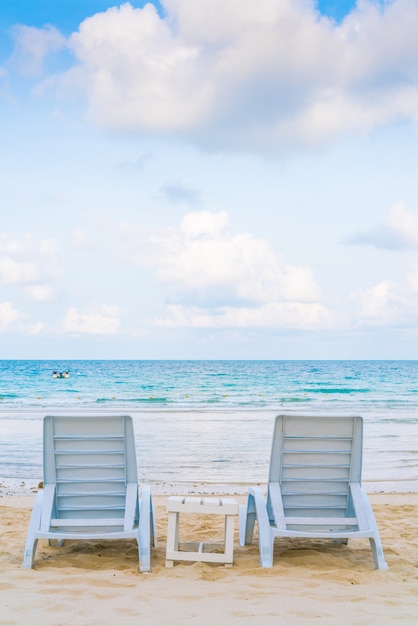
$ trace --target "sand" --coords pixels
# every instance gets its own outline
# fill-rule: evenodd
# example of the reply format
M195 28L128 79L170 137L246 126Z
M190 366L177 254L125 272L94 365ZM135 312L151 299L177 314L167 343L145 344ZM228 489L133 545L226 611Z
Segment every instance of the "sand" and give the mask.
M21 566L28 524L34 496L8 496L0 498L0 624L4 626L20 624L50 626L75 626L141 624L196 626L298 624L347 625L418 624L418 493L382 493L369 495L380 531L389 571L375 571L368 539L351 540L347 547L324 540L275 540L275 563L272 569L260 569L258 562L258 544L239 548L236 522L234 564L231 568L216 564L179 562L172 568L165 568L165 548L167 525L166 496L155 497L159 543L152 553L152 570L150 574L138 574L137 548L135 541L87 542L66 542L62 548L49 547L46 541L39 541L34 570L24 570ZM215 540L222 536L223 519L219 517L183 516L180 521L182 538ZM243 502L244 496L237 496L238 501Z

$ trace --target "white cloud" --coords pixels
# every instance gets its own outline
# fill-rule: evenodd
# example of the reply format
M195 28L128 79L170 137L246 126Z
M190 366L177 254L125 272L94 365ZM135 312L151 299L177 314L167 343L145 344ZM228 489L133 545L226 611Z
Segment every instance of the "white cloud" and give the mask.
M16 43L14 52L12 58L12 62L17 65L22 74L29 76L36 76L40 74L43 68L44 61L49 54L56 52L66 46L66 39L57 29L50 25L40 28L31 27L24 25L18 25L13 28L14 37Z
M411 292L418 295L418 269L415 270L407 273L405 281L408 288Z
M0 276L4 284L18 284L25 283L23 284L32 283L38 281L40 277L39 267L35 263L15 261L15 260L8 256L2 256L0 259Z
M353 295L353 299L357 301L359 305L358 313L358 317L363 320L370 320L377 321L381 324L385 324L394 316L395 310L392 304L394 297L393 295L395 284L389 281L383 281L368 289L356 291Z
M53 257L57 255L59 251L59 247L57 242L53 239L49 238L47 239L41 239L37 246L40 255L44 257Z
M229 306L221 307L215 311L193 306L168 305L168 318L158 318L154 321L155 325L170 328L177 327L218 329L223 328L233 328L237 329L250 328L272 328L308 330L322 328L333 323L332 317L325 307L316 303L286 302L273 302L254 308L245 307L235 308Z
M0 332L4 331L15 321L20 318L20 313L13 306L10 302L0 303Z
M73 85L76 80L87 95L91 117L101 124L120 130L182 135L194 141L213 146L265 150L321 141L351 130L367 130L402 119L417 121L418 99L417 69L418 61L418 4L413 0L394 0L382 6L371 1L361 0L342 24L336 25L315 11L313 2L288 0L190 0L164 0L165 15L161 18L152 4L136 9L127 3L86 19L69 41L78 63L63 79Z
M21 240L14 239L5 233L0 233L0 252L4 254L8 254L12 255L21 253L25 247Z
M51 286L47 284L38 284L34 285L30 285L25 287L25 291L36 301L40 302L44 302L52 300L54 296L54 292Z
M407 246L408 244L412 247L418 247L418 214L414 214L406 209L403 205L396 205L390 210L387 221L388 227L398 234Z
M403 249L418 248L418 215L410 211L401 204L392 207L389 211L383 223L377 225L369 230L357 233L346 240L346 244L369 245L379 248L396 250Z
M45 324L42 322L35 322L37 323L29 324L27 328L27 332L29 336L36 336L41 334L45 329Z
M418 270L414 270L407 273L399 282L384 280L369 288L356 291L351 296L357 308L354 314L355 325L380 327L391 326L418 328Z
M134 261L142 265L152 267L158 280L170 287L169 320L158 319L156 324L165 325L216 327L223 326L313 327L330 322L330 315L319 302L320 291L315 282L310 268L294 266L288 263L271 249L267 241L255 238L249 233L229 234L227 229L229 218L226 212L214 213L203 211L189 213L183 219L178 231L150 237L146 239L144 235L136 242L136 250L131 254Z
M7 285L23 285L34 299L42 300L49 299L52 294L52 287L48 286L48 279L55 277L57 273L57 264L55 263L58 252L58 243L52 239L39 239L29 236L18 239L0 232L0 281Z
M287 263L271 249L265 239L255 239L251 234L245 233L230 235L226 230L229 218L226 212L214 213L204 211L188 213L182 220L179 231L170 233L164 236L152 236L143 250L140 246L134 258L141 264L155 266L157 279L173 285L188 298L188 294L193 293L199 298L218 304L219 298L223 299L222 304L248 303L257 304L275 301L296 301L307 302L316 300L319 296L319 290L313 278L310 268L293 266Z
M103 305L97 309L88 311L87 313L79 313L76 307L72 307L68 310L62 323L61 328L64 333L68 333L100 335L112 335L118 332L120 325L120 308L117 306L111 306Z
M229 215L224 211L218 213L214 213L207 211L202 211L198 212L193 212L185 215L181 223L180 229L181 231L187 239L196 239L203 237L218 238L229 223Z
M24 320L29 316L25 313L18 310L9 302L0 303L0 332L12 331L17 332L21 335L27 335L32 336L41 334L45 328L45 324L41 322L28 323Z
M72 234L72 238L75 246L81 248L87 248L91 246L90 241L88 233L83 229L81 228L77 228L73 230Z

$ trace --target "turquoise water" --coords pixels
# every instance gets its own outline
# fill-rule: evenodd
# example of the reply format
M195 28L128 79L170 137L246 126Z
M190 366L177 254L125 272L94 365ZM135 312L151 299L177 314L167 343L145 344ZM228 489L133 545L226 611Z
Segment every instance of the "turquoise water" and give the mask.
M91 413L106 412L132 414L135 425L140 480L162 485L206 482L223 484L265 482L274 416L279 412L361 414L365 422L364 457L364 480L373 482L418 481L418 449L416 443L418 416L418 361L0 361L0 477L5 478L42 478L42 418L46 413L69 412ZM71 372L68 379L52 378L53 370Z

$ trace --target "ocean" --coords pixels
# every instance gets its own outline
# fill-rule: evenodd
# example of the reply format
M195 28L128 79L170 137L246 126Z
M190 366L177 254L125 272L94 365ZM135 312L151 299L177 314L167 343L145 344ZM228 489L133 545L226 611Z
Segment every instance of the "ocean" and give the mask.
M363 482L368 490L416 491L418 484L418 456L417 435L418 413L418 361L98 361L88 360L66 361L0 360L0 482L26 484L42 481L42 419L46 414L68 413L109 413L128 414L133 417L136 437L139 480L151 485L155 493L169 493L180 488L214 493L234 484L237 494L250 484L266 484L274 416L280 413L320 414L358 414L364 418ZM69 378L53 378L52 372L68 371Z

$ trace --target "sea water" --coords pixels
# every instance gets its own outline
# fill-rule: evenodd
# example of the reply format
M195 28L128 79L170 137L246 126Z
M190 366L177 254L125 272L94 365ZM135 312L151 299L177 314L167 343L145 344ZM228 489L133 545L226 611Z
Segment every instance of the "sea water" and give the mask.
M418 456L417 435L418 413L418 361L82 361L0 361L0 480L42 480L42 419L47 414L128 414L133 417L136 439L139 479L164 493L183 485L202 490L202 483L213 489L233 485L266 484L274 416L280 413L320 414L358 414L364 417L363 481L376 490L388 487L395 490L414 489L418 486ZM67 370L70 378L54 378L51 372Z

